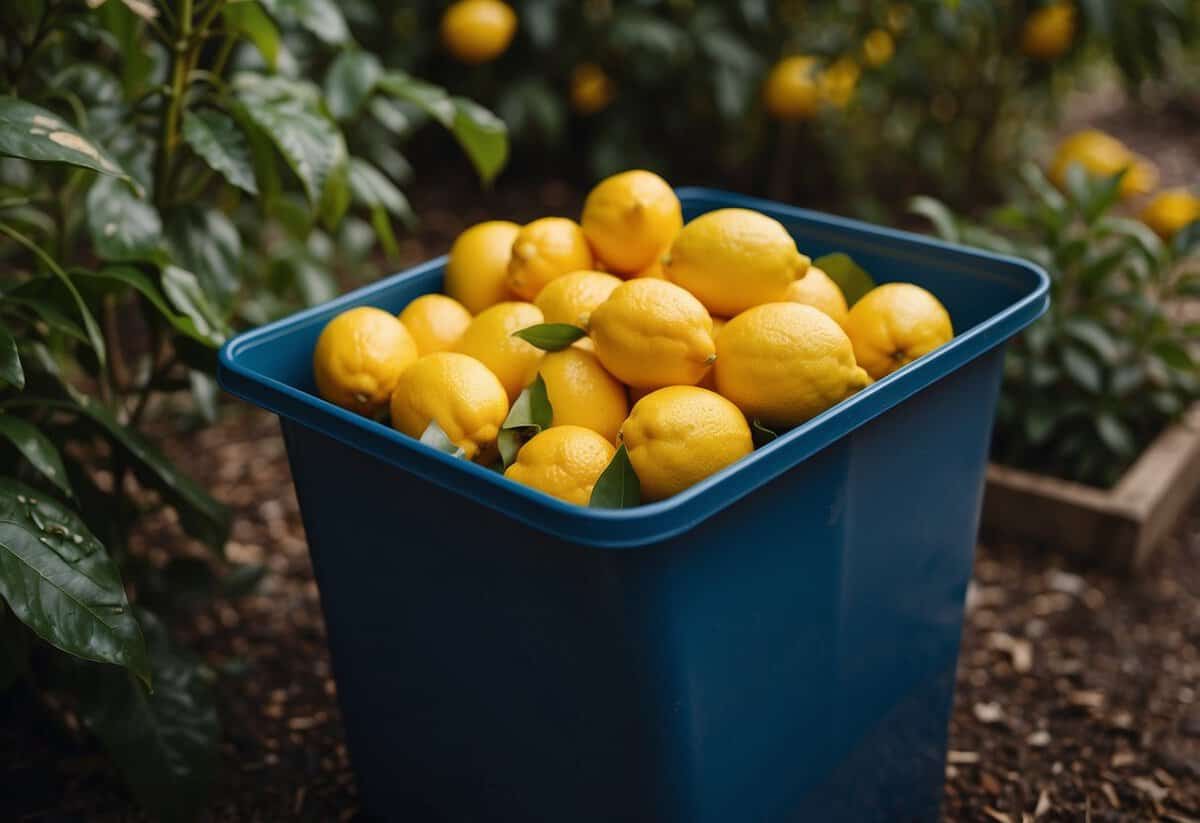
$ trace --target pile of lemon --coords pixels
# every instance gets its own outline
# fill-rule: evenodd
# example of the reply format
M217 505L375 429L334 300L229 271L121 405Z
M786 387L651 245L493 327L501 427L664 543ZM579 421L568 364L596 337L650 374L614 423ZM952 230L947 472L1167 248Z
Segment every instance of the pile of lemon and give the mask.
M850 306L838 284L800 252L782 223L750 209L726 208L704 214L684 225L679 199L662 177L637 169L606 178L589 193L580 221L548 216L522 226L498 220L471 226L454 242L445 271L445 294L428 294L413 301L398 315L363 306L339 314L323 329L314 352L315 381L321 397L360 414L389 420L401 432L503 471L506 477L571 502L587 506L605 469L632 471L643 502L666 499L744 457L754 449L752 430L774 433L803 423L892 371L944 344L953 337L950 315L932 294L910 283L889 283L872 289Z

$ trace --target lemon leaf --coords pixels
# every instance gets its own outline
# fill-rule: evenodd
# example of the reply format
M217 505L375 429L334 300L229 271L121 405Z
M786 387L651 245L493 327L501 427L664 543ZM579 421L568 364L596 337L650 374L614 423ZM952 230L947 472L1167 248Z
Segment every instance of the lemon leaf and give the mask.
M751 429L753 442L755 448L759 448L771 442L779 436L777 432L766 426L756 418L751 421Z
M565 349L587 334L585 330L577 326L564 323L545 323L532 326L513 332L512 336L519 337L534 346L545 351L554 352Z
M626 447L622 444L617 450L610 462L595 484L588 505L594 508L622 509L637 506L640 502L640 483L630 461Z
M497 440L502 462L502 468L507 468L514 461L521 446L539 432L551 426L553 418L553 412L544 382L539 372L535 380L525 388L514 402L502 426Z
M420 442L432 447L442 452L458 458L465 458L465 451L453 442L436 421L431 421L420 438Z
M842 291L847 302L850 307L876 286L875 280L848 255L840 252L826 255L812 262L812 266L821 269L835 282Z

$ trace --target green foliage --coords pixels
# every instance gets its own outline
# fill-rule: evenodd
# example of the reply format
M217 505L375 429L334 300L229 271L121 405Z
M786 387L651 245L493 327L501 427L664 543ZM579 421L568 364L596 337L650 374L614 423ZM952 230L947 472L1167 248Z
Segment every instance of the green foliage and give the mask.
M395 250L395 219L409 226L416 219L401 189L411 170L397 147L429 118L447 128L488 182L508 154L505 129L489 111L383 64L357 44L353 23L329 0L182 0L178 3L36 0L0 7L0 340L0 689L21 685L62 691L106 748L147 810L165 820L192 817L206 799L215 771L220 733L209 670L177 647L147 605L164 609L247 592L262 575L262 567L234 567L223 559L231 522L227 509L177 467L145 433L158 412L183 394L207 420L216 414L215 351L238 324L261 322L301 304L329 299L338 289L336 274L364 266L377 242ZM144 517L167 507L184 533L211 551L211 558L172 555L163 566L132 550L130 536ZM39 642L66 654L32 654Z
M632 508L640 504L640 483L631 463L625 444L620 444L612 459L595 483L588 505L593 508L612 509Z
M1019 198L993 211L982 225L959 219L941 204L922 197L913 209L931 219L942 237L995 251L1020 255L1044 266L1052 278L1050 311L1011 344L1005 367L1005 381L997 418L993 455L999 462L1099 486L1111 486L1153 438L1200 398L1200 375L1193 355L1200 329L1180 318L1180 300L1200 293L1200 233L1184 230L1171 244L1162 241L1142 223L1113 213L1120 176L1096 180L1075 172L1069 175L1066 196L1055 189L1035 166L1024 170L1025 190Z

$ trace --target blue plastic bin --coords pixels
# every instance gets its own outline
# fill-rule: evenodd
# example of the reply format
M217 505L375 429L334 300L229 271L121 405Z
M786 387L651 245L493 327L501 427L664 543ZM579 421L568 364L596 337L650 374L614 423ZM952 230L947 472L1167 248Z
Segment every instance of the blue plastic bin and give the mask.
M913 281L937 294L952 313L957 338L676 497L633 509L607 512L570 506L322 401L313 391L310 354L321 327L339 311L368 303L396 313L415 297L441 289L444 259L438 259L236 338L222 350L220 380L225 389L280 416L325 613L341 708L365 812L389 820L703 823L936 820L941 795L948 716L1004 343L1047 308L1047 277L1033 264L812 212L710 190L682 189L685 218L728 205L757 209L782 221L808 255L847 251L880 281Z

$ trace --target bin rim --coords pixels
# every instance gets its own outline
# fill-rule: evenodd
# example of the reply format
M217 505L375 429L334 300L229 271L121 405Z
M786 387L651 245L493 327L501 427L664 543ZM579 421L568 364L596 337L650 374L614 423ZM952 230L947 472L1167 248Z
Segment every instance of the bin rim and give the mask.
M218 382L227 392L361 451L563 540L604 549L634 548L663 541L690 530L803 461L952 372L1003 343L1039 317L1049 307L1049 277L1042 267L1021 258L976 249L917 234L710 188L684 187L675 190L682 201L713 201L713 206L749 208L780 218L793 218L841 232L855 232L908 247L904 258L918 260L921 251L958 259L964 264L984 262L1017 270L1034 281L1028 293L932 352L908 364L756 450L743 459L669 499L620 510L579 507L510 480L493 470L449 455L374 420L364 417L253 369L240 360L241 353L287 334L292 327L355 305L370 304L370 298L394 287L398 282L440 269L447 259L443 255L265 325L234 336L219 351Z

